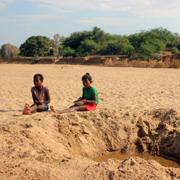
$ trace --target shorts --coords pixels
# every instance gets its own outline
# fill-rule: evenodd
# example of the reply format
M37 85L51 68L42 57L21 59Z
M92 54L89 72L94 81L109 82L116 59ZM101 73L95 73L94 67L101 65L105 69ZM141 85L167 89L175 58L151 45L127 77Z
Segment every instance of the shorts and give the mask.
M91 103L84 104L85 107L87 111L90 111L95 110L97 105L92 103Z
M48 103L47 105L46 103L44 111L48 111L49 109Z
M48 104L44 104L44 106L42 110L39 110L38 108L38 104L37 107L37 112L42 112L43 111L47 112L49 109L49 108Z

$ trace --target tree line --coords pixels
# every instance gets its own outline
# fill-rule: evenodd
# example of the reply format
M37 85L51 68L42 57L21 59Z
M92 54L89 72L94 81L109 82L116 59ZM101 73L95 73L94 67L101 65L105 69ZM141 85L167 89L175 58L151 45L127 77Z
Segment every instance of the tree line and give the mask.
M157 28L146 31L141 31L141 32L129 35L116 35L104 32L103 30L95 26L91 31L74 32L68 37L64 37L57 34L53 36L53 39L43 36L31 36L18 48L13 45L9 44L5 44L1 46L0 52L1 56L6 59L10 58L14 58L16 56L34 57L39 56L51 56L78 57L94 55L127 55L128 57L144 59L157 58L161 52L168 48L174 53L178 53L180 50L180 38L179 34L175 33L163 28Z

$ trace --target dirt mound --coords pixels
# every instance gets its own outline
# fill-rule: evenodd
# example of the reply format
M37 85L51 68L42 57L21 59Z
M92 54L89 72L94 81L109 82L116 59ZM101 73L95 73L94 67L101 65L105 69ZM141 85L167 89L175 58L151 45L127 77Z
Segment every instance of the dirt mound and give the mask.
M91 166L86 169L84 173L84 179L103 179L107 180L112 179L119 180L123 179L142 180L147 180L154 179L158 180L167 179L176 179L180 178L180 173L178 169L170 168L166 168L160 165L156 162L151 160L146 161L146 160L139 158L130 158L121 162L116 160L109 160L106 162L101 163L94 165Z
M146 120L140 119L137 123L137 127L139 128L138 133L137 145L138 145L141 151L148 151L153 154L168 156L169 158L176 159L179 163L180 155L180 117L177 112L172 109L168 110L164 109L159 109L152 112L146 116ZM149 120L147 121L148 116Z
M62 172L59 168L60 164L64 166L63 162L72 161L71 166L75 163L72 171L76 171L77 161L79 165L84 167L84 164L87 160L88 164L91 164L92 160L82 157L94 156L101 152L106 150L123 148L126 144L128 136L126 128L127 125L120 123L119 118L114 115L112 111L99 111L99 113L94 112L78 113L63 115L58 117L58 119L51 114L45 113L35 114L31 116L27 116L17 115L13 117L7 113L6 117L0 121L0 141L1 139L0 154L1 157L0 162L0 173L4 180L13 177L19 177L23 178L25 175L28 178L47 179L57 179L57 176L63 177ZM77 160L80 155L82 156L79 161ZM82 172L81 167L78 171Z
M115 160L99 163L92 160L92 157L96 157L105 151L119 151L128 152L138 139L142 142L142 147L146 147L147 150L153 150L153 146L156 142L159 152L179 159L179 125L177 113L173 111L168 111L160 110L138 116L127 112L121 112L105 109L92 112L76 113L62 115L55 117L49 113L41 113L30 116L23 116L19 114L14 115L7 113L5 118L0 120L0 139L1 143L0 148L0 173L2 179L30 179L94 179L125 179L123 178L135 179L145 177L157 179L160 172L162 173L162 177L166 178L177 177L179 172L175 169L170 170L161 166L157 163L140 159L130 159L122 162ZM159 141L157 141L156 137L161 137ZM144 139L149 139L149 144ZM149 121L145 121L143 118L147 120L147 116ZM137 146L140 147L140 142Z
M58 117L59 121L58 122L58 130L64 138L64 144L67 144L68 149L72 152L82 155L89 156L98 155L96 154L105 151L114 151L123 149L128 146L130 142L131 130L131 126L126 122L121 121L123 117L119 116L115 113L111 111L105 110L100 110L99 113L94 112L80 113L76 114L62 115Z

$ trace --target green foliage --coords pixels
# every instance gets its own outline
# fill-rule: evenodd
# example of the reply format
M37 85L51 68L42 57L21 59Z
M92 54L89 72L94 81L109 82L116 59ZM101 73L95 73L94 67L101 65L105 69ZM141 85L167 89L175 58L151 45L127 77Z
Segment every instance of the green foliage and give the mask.
M78 48L81 44L81 42L87 39L90 39L91 35L91 32L87 31L82 31L84 32L79 32L73 33L69 36L71 37L66 38L63 43L63 46L72 48L73 49L78 49Z
M124 54L128 55L132 54L132 53L134 49L132 45L130 43L128 39L128 38L120 36L115 35L111 35L106 33L99 28L98 27L94 27L92 31L88 31L78 32L71 34L70 37L66 38L63 43L63 47L69 47L75 51L75 56L84 56L96 54L108 55L115 54Z
M48 38L44 36L33 36L29 38L20 46L21 55L26 56L47 56L48 54L48 50L49 52L50 47L52 47L52 41Z
M172 53L177 54L175 53L179 53L179 49L176 47L172 47L174 48L171 48Z
M40 59L38 55L35 55L32 59L32 64L36 64L40 62Z
M57 34L53 36L53 40L43 36L33 36L27 39L25 43L22 44L20 48L21 52L21 55L28 56L53 56L53 55L57 56L61 55L62 56L70 56L74 57L79 56L85 56L98 54L101 55L127 55L130 57L134 57L138 58L145 59L155 58L160 56L162 51L166 49L166 48L171 49L173 53L177 53L180 48L180 36L177 34L171 32L166 29L160 28L153 29L148 31L143 31L139 33L133 34L128 36L114 35L105 32L98 27L94 27L91 31L85 31L72 33L69 37L65 38Z
M59 50L54 49L56 48L51 48L51 46L48 51L48 56L58 56L59 54ZM57 51L58 51L58 52L57 53Z
M94 27L92 31L93 32L90 32L91 35L91 39L97 43L99 43L105 40L105 35L104 31L103 31L99 28L98 27Z
M143 59L148 59L149 57L153 57L154 54L159 52L165 49L165 44L161 41L158 39L153 39L155 40L150 39L148 40L147 40L141 44L140 49L139 47L138 51L140 55L138 56L145 58Z
M176 40L174 44L174 47L178 49L180 52L180 36L177 35Z
M132 46L127 38L119 36L111 36L113 37L109 37L109 40L104 42L101 47L100 52L99 50L100 54L109 55L117 55L115 54L122 55L130 55L132 54L134 50L133 46Z
M147 58L153 57L155 53L159 53L164 50L165 50L166 47L170 47L174 45L176 41L176 34L174 34L167 30L162 28L156 28L158 29L153 29L149 31L145 31L135 34L131 35L128 37L130 42L133 46L135 48L135 52L137 53L140 58L149 59Z
M99 47L97 43L93 40L85 39L87 40L82 41L80 46L78 47L77 51L79 56L83 56L92 55L96 53L98 51Z
M59 50L60 54L65 57L75 57L76 56L75 51L75 50L70 47L61 47Z

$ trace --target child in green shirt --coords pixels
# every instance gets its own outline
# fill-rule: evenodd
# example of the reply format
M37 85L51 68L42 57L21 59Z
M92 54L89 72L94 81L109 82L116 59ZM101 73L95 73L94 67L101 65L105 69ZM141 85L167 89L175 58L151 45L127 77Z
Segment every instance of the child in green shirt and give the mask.
M74 104L74 105L64 110L59 111L55 110L53 106L50 107L52 111L59 114L71 112L76 111L88 111L95 110L97 105L99 104L99 98L98 93L95 87L91 86L92 82L93 82L92 79L91 75L88 73L86 73L86 74L82 76L83 88L82 97L81 97L77 100L73 102Z

